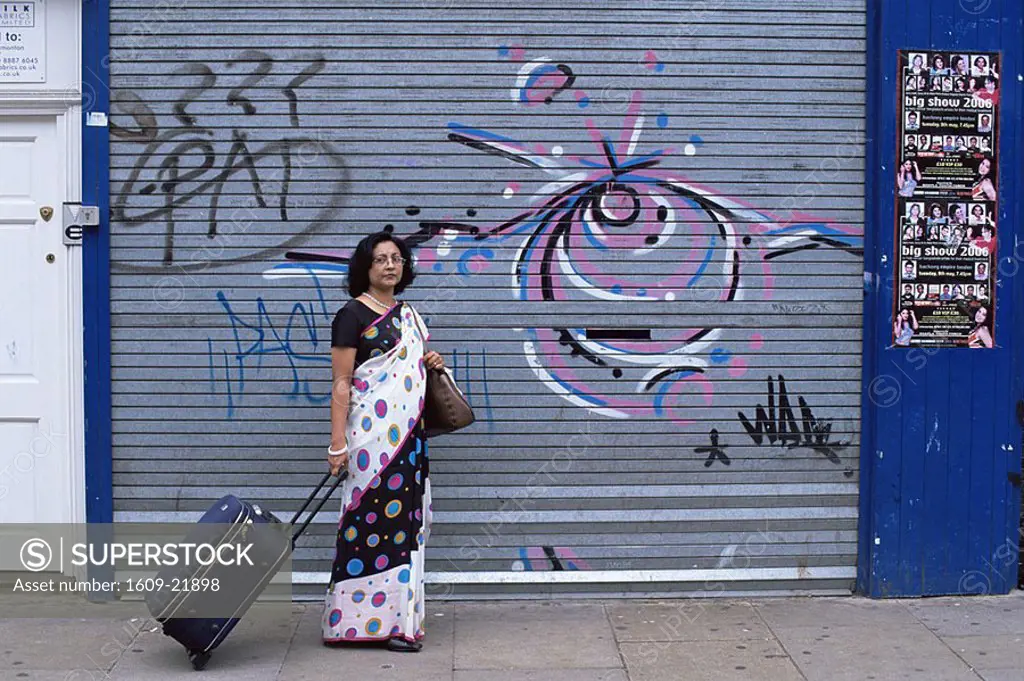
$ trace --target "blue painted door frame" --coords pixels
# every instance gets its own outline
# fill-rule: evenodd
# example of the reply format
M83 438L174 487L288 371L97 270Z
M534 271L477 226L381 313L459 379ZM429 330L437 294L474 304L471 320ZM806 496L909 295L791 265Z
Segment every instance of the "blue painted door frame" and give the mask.
M1020 235L1022 100L1022 6L1020 0L868 0L868 53L864 369L861 506L859 535L858 592L875 597L1005 593L1015 587L1019 556L1021 431L1015 406L1021 398L1021 285L1024 280L1024 243L1015 248ZM998 281L995 316L995 349L891 349L897 106L897 50L1001 51L1002 57L999 145Z
M105 118L109 111L109 0L82 0L82 48L82 202L100 207L100 227L86 231L83 237L83 345L84 353L86 518L89 523L111 523L113 518L110 330L109 133Z

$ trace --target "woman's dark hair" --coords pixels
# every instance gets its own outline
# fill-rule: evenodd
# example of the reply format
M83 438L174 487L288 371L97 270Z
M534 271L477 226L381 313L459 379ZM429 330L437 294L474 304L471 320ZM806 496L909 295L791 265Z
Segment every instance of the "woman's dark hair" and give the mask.
M985 328L989 328L992 321L992 317L991 312L988 306L979 304L972 311L971 320L974 321L975 325L974 329ZM979 324L973 320L980 308L986 310L986 316L985 321Z
M996 170L996 166L992 157L987 153L982 155L982 158L978 161L979 182L988 177L995 187L997 181L995 176ZM989 169L987 174L983 176L980 173L980 165L982 161L988 161Z
M349 260L348 287L349 294L354 298L369 290L369 274L372 264L374 248L381 243L390 241L396 245L405 261L401 277L394 290L396 295L402 292L414 281L415 276L411 250L404 240L387 232L382 231L369 235L361 240Z

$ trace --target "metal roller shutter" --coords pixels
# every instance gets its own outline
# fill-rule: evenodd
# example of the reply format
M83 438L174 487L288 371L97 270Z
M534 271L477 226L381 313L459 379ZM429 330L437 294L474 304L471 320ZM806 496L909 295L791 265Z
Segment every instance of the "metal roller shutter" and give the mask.
M405 296L421 310L480 416L478 425L431 445L435 522L427 563L439 594L518 596L792 591L847 592L853 583L856 552L861 342L865 0L837 0L812 7L794 0L569 3L430 0L392 4L247 0L166 3L114 1L111 24L114 475L117 520L190 519L227 489L287 513L322 469L328 422L330 319L344 300L342 256L365 234L386 227L418 243L418 284ZM331 511L296 557L297 579L307 593L323 593L336 518Z

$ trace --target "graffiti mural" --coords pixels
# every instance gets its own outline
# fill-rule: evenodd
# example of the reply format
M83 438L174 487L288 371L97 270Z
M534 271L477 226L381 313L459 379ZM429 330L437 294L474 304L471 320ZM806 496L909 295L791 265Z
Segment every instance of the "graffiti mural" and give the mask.
M774 263L796 253L823 248L851 258L861 258L861 230L800 215L787 220L746 205L669 168L668 159L677 155L694 156L704 141L697 135L680 136L689 140L681 147L645 148L642 135L647 126L671 127L668 113L645 107L642 90L632 92L620 130L602 131L587 114L592 99L585 91L575 90L581 132L591 141L591 153L568 154L563 144L526 143L504 134L452 120L445 131L448 141L494 158L498 174L502 166L528 168L546 178L546 183L530 197L522 197L520 184L509 180L501 195L506 199L520 198L526 205L496 226L456 220L420 221L418 231L405 236L416 250L419 268L441 273L449 262L466 278L487 271L498 248L515 253L507 290L514 300L531 303L584 301L621 306L623 311L650 308L653 318L667 305L691 302L714 306L714 317L721 320L736 303L772 300L775 284ZM565 401L611 419L664 418L691 427L693 407L714 405L717 380L744 376L748 369L746 355L765 348L765 336L759 331L740 332L710 323L694 324L686 328L612 327L597 321L591 326L535 326L522 329L522 355L539 381ZM558 103L578 79L571 67L544 57L523 64L511 90L512 105L543 110ZM292 251L285 262L271 267L264 276L286 276L308 265L342 267L347 258L344 252ZM651 74L662 73L665 65L650 51L640 61ZM526 61L522 47L501 47L498 55L516 61ZM612 381L593 381L593 368L604 370ZM714 461L729 461L713 442ZM633 390L600 387L629 382ZM827 432L813 435L827 440Z
M564 571L587 570L591 569L587 562L579 558L575 551L567 547L538 546L534 547L522 547L518 549L519 559L513 562L511 566L513 571Z

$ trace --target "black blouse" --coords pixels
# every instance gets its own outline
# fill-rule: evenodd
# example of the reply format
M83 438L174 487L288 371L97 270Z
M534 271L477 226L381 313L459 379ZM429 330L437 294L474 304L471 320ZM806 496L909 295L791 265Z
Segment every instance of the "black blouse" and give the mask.
M331 346L353 348L357 350L354 367L358 367L369 358L374 349L387 350L381 347L384 343L378 337L377 342L372 343L363 337L362 333L374 322L382 316L361 301L352 298L337 313L332 323ZM388 317L400 319L401 309L401 304L397 304L391 311Z

